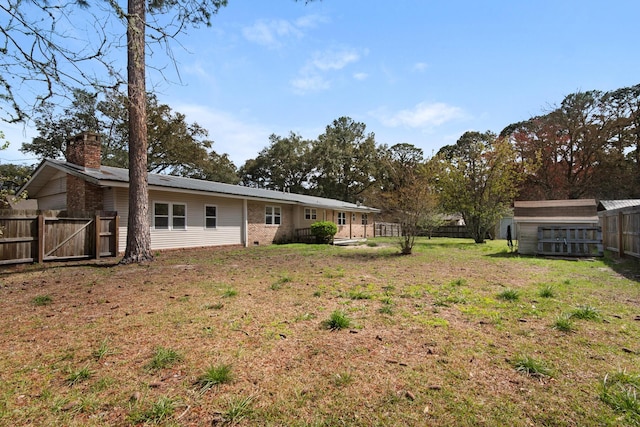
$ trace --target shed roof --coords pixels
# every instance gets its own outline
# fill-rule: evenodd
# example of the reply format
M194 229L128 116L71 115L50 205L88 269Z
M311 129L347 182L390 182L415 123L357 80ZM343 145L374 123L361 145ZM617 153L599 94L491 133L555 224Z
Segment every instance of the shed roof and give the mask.
M236 198L242 198L302 205L311 207L376 213L380 209L333 199L242 186L182 177L149 173L148 180L150 189L159 189L210 194ZM58 171L62 171L103 187L128 187L129 181L129 173L128 169L104 166L99 169L85 168L66 161L47 159L38 166L31 179L19 191L27 190L31 194L36 194L53 176Z
M640 199L628 199L624 200L601 200L598 204L597 209L598 211L613 210L623 208L638 206L640 205Z
M593 199L572 199L568 200L552 200L530 201L514 201L514 216L521 220L525 217L538 218L555 218L556 221L563 220L568 221L577 218L597 218L596 201Z

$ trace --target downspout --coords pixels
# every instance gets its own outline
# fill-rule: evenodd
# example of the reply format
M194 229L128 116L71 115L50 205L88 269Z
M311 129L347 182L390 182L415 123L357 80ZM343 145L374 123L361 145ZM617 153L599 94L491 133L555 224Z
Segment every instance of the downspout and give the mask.
M244 247L248 247L248 206L247 199L243 199L243 216L242 237L242 243Z

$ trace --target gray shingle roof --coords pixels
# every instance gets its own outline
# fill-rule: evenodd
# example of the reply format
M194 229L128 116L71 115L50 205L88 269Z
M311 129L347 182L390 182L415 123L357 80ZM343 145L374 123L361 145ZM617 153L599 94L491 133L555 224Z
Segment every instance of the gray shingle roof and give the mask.
M332 199L242 186L182 177L149 173L148 182L150 187L184 190L221 195L230 197L245 198L267 201L275 201L283 203L297 204L312 207L351 211L370 212L379 212L379 209ZM128 186L129 178L128 169L104 166L99 169L84 168L69 162L49 159L42 162L38 167L32 178L23 188L28 188L31 183L38 178L38 174L48 166L67 172L101 186L106 186L119 184Z

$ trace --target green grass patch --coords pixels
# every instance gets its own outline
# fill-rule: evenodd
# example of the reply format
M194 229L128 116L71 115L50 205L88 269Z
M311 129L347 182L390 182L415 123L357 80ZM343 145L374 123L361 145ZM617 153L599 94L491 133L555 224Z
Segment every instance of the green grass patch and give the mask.
M224 298L229 298L234 297L238 295L238 291L235 289L230 287L228 288L227 288L223 291L222 296Z
M505 289L498 294L496 298L507 301L517 301L520 297L519 291L514 289Z
M558 316L552 325L553 329L566 333L570 333L575 332L576 328L574 324L570 315L565 315Z
M177 404L176 400L166 396L160 396L149 408L133 411L128 418L135 424L159 424L169 419L174 414Z
M595 321L601 319L601 316L598 310L594 307L587 305L579 306L570 313L570 317L572 318L584 320L591 320Z
M549 367L546 363L541 360L527 356L519 356L513 361L513 365L516 370L517 371L528 376L537 377L553 377L554 373L553 369Z
M71 372L67 377L67 385L72 386L85 381L89 379L92 375L91 370L87 366Z
M323 328L333 331L349 328L352 323L351 319L342 311L338 310L333 311L328 319L322 322Z
M553 298L556 296L556 292L554 287L550 285L543 285L539 291L538 295L542 298Z
M145 366L149 370L158 370L166 368L178 362L182 361L183 358L181 354L175 350L170 348L161 347L157 347L154 351L151 361Z
M50 295L41 295L37 296L32 299L32 303L36 306L45 306L50 304L54 301L53 300Z
M629 425L640 426L640 399L637 398L640 393L640 374L629 374L625 372L618 372L611 375L607 374L602 381L601 388L600 399L618 413L622 414Z
M203 393L218 385L231 382L233 380L233 376L231 366L226 364L221 364L219 365L213 365L207 368L203 374L198 378L197 383L200 389L201 393Z

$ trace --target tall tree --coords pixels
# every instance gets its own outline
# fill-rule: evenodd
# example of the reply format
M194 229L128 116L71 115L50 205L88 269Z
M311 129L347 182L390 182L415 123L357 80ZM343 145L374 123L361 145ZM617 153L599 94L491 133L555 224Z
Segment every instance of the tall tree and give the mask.
M456 144L443 147L438 154L442 168L439 178L443 206L449 213L458 212L462 214L466 227L476 243L483 243L488 232L492 230L500 219L508 210L516 194L519 179L516 166L514 149L506 138L497 139L494 133L488 131L484 133L476 132L465 132Z
M327 127L324 133L318 137L318 142L314 145L311 156L312 160L316 166L311 179L316 194L325 197L333 198L349 202L355 202L360 201L361 195L375 182L374 178L376 169L379 163L374 133L366 133L366 125L347 117L340 117Z

